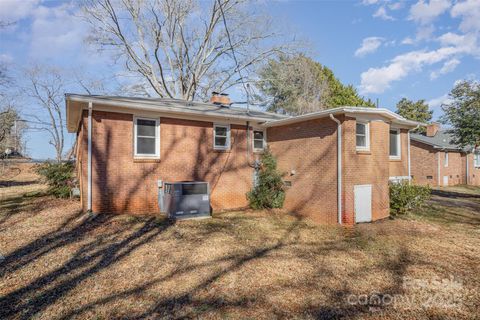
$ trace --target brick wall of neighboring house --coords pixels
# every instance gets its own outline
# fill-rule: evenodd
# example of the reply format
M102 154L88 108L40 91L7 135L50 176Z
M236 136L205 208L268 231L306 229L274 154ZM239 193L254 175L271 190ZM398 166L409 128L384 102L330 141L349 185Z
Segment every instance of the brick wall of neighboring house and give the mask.
M344 223L349 224L353 224L355 220L354 213L354 185L372 185L372 220L376 220L388 217L389 213L389 189L388 185L389 173L389 124L381 121L370 121L370 152L356 151L356 120L351 118L346 118L342 125L344 138L343 149L343 182L344 180L343 215Z
M445 154L444 150L439 152L440 160L440 185L443 186L452 185L465 184L466 180L466 159L464 153L448 151L448 166L445 166ZM446 185L444 182L444 177L448 177L448 181Z
M337 126L335 122L328 118L322 118L283 126L268 128L267 133L268 145L272 153L276 156L279 170L286 173L284 180L291 182L291 186L287 188L285 204L285 209L303 216L307 216L317 222L328 224L337 224L337 138L336 134Z
M444 186L444 177L448 176L448 185L466 184L466 157L464 153L451 151L448 152L448 166L445 166L445 152L436 150L431 146L415 141L411 141L411 170L415 184L435 186ZM439 175L438 166L440 161L440 173ZM431 175L432 179L426 177ZM440 175L440 181L437 180ZM473 164L473 156L472 158L472 166Z
M424 185L437 186L438 184L437 162L438 152L432 147L423 143L412 140L411 143L411 173L413 177L413 181L415 184Z
M246 193L252 187L253 169L248 166L246 158L246 131L244 126L231 125L231 151L213 151L213 123L160 117L160 160L135 160L133 156L133 114L93 111L92 166L93 170L92 183L93 212L130 213L151 213L158 212L157 195L157 180L170 181L195 180L209 182L211 190L211 204L214 210L239 208L247 206ZM83 117L79 150L81 154L79 158L83 182L82 198L85 207L86 202L87 148L86 111Z
M475 167L474 164L474 156L472 153L468 154L469 173L469 177L468 184L478 186L480 186L480 167Z
M408 130L404 129L400 129L400 147L401 145L400 159L389 159L389 177L408 177Z

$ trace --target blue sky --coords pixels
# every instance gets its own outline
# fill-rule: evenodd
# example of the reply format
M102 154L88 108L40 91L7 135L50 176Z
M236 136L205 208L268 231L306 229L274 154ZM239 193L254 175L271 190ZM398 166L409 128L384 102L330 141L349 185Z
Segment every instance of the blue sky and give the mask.
M393 110L397 101L404 97L411 99L426 99L434 111L435 118L441 115L440 104L447 99L447 95L457 80L464 79L480 79L480 0L452 1L448 0L422 1L372 0L354 1L264 1L257 5L268 10L285 32L308 41L311 57L332 69L342 82L352 84L365 96L380 101L380 106ZM15 25L0 32L0 60L9 63L15 69L36 62L58 65L88 76L96 77L112 73L117 68L108 57L100 55L87 46L83 40L89 30L78 16L77 3L69 1L9 0L0 0L0 20L17 21ZM32 157L47 158L55 154L44 133L29 133L28 150ZM70 136L66 143L71 143L74 137Z

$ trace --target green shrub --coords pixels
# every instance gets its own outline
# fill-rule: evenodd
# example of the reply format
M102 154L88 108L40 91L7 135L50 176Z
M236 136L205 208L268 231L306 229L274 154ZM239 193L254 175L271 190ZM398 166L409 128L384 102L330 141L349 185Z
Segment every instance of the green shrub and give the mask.
M410 184L406 181L398 183L390 183L390 207L392 215L405 215L411 213L412 211L421 209L424 205L426 201L430 198L431 190L429 186L421 186Z
M71 189L74 185L74 166L72 162L54 163L47 162L37 167L37 173L41 175L45 180L49 187L48 189L48 193L53 195L58 198L69 198Z
M251 208L255 209L278 208L283 207L285 196L284 184L282 180L282 174L277 169L277 165L275 157L271 154L269 150L267 149L262 156L260 168L259 170L257 184L247 195Z

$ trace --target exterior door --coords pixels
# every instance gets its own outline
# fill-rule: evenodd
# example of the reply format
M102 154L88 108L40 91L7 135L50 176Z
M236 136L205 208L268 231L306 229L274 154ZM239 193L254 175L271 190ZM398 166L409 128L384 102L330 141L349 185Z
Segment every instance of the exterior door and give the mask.
M448 176L443 176L443 186L448 186L449 178Z
M354 185L354 198L355 220L356 223L363 222L368 222L372 221L372 185Z

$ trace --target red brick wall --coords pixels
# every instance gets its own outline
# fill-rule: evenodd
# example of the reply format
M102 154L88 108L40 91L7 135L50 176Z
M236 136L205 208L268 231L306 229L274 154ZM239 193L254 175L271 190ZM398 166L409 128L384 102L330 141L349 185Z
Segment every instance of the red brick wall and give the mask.
M337 148L336 123L328 118L323 118L284 126L269 128L267 134L269 146L277 158L280 169L288 173L294 170L296 175L286 175L285 180L291 181L292 185L287 191L285 206L288 210L301 214L321 223L333 224L337 223ZM355 119L339 117L342 121L343 134L342 141L343 155L342 159L343 185L342 205L343 209L343 224L354 224L354 185L372 184L372 217L374 221L389 216L389 195L388 188L389 168L388 164L389 144L389 125L383 122L370 122L371 147L369 152L356 152Z
M437 151L432 147L422 143L411 140L411 173L413 177L413 182L416 184L423 185L438 186L437 159ZM427 176L431 176L433 179L427 179Z
M213 151L213 123L187 120L182 120L163 117L160 120L160 160L135 160L133 156L133 115L129 114L93 111L92 169L93 168L92 204L94 212L131 213L149 213L158 212L157 195L157 180L169 181L196 180L209 181L211 190L211 204L214 210L240 208L248 205L245 194L252 187L253 169L248 166L246 156L246 131L244 126L231 125L231 150L226 152ZM84 138L79 140L81 144L79 158L83 181L82 185L83 203L86 209L86 177L87 173L86 144L87 127L83 124L80 134ZM84 123L86 122L86 114L84 114Z
M408 130L404 129L400 129L400 136L401 156L399 160L395 159L389 159L389 176L393 177L394 176L408 176Z
M448 176L448 185L466 184L466 159L464 154L459 152L448 152L448 165L449 166L445 167L445 152L440 151L440 183L443 187L443 182L444 176Z
M306 216L320 223L331 224L337 224L337 148L336 123L329 119L323 118L282 126L269 128L267 132L268 146L277 159L279 169L286 173L284 180L291 181L292 185L287 189L285 205L285 209L300 215ZM291 175L293 169L295 174Z
M435 186L443 186L443 182L444 176L448 176L448 185L466 184L466 158L464 153L449 151L448 167L445 167L445 152L436 150L432 147L416 141L411 141L411 170L415 184ZM440 157L440 181L438 181L438 157ZM427 179L427 176L432 176L434 179Z
M380 121L370 121L370 152L356 151L356 120L351 118L346 118L342 125L344 138L343 149L343 178L344 184L343 215L344 223L350 224L354 223L354 185L372 184L372 219L375 220L388 217L389 213L389 189L388 185L389 173L389 133L390 125Z
M480 186L480 167L474 167L474 157L472 153L468 154L469 173L469 177L468 184L478 186Z

